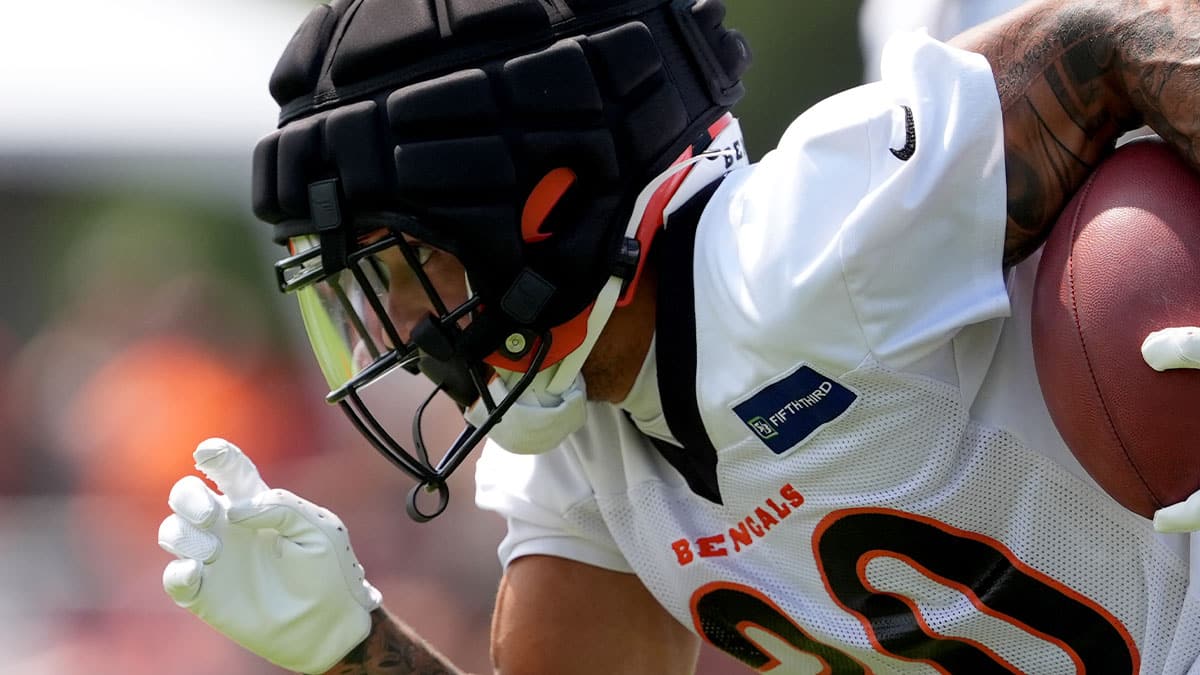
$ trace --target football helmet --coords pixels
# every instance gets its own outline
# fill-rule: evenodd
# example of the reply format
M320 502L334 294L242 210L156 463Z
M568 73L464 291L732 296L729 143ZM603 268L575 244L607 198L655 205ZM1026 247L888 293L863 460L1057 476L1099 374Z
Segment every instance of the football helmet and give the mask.
M313 10L290 42L270 81L271 94L281 107L279 129L261 141L254 152L253 207L290 254L275 265L281 290L296 294L315 355L331 388L327 401L338 404L376 449L419 482L409 497L409 516L424 521L442 512L449 498L446 479L488 433L503 429L510 409L545 412L512 416L533 433L507 433L509 450L543 451L584 418L580 368L614 307L630 300L668 197L744 92L739 80L751 58L743 37L722 25L725 9L721 0L338 0ZM369 385L400 369L424 374L460 405L468 422L447 450L431 457L420 426L428 398L414 416L410 444L398 439L361 395ZM419 294L420 315L400 319L396 296ZM431 509L417 503L423 490L438 495Z

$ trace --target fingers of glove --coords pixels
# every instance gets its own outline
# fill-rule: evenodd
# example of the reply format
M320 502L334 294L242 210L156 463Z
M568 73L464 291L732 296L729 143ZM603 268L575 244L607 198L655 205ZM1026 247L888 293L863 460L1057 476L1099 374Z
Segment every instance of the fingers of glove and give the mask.
M1170 506L1165 507L1156 511L1153 518L1153 526L1156 531L1166 533L1190 532L1200 530L1200 491L1194 493L1186 500Z
M169 562L163 572L163 588L170 598L181 606L187 607L199 594L203 576L203 563L194 559L182 559Z
M204 483L201 479L195 476L186 476L175 483L169 494L168 503L173 512L185 520L202 529L208 529L219 515L221 508L214 493Z
M1143 358L1148 365L1158 371L1179 368L1200 368L1200 328L1190 327L1174 327L1152 332L1144 341L1141 348Z
M211 562L217 558L221 548L220 538L210 532L202 530L174 513L161 522L158 535L158 542L161 548L172 554L184 559L188 558L203 562Z
M336 520L336 516L286 490L277 489L262 493L250 504L234 507L229 510L229 520L231 524L252 529L272 529L277 531L286 539L303 547L328 542L328 538L318 525L317 521L327 519L340 525L340 520Z
M257 467L243 451L228 441L218 438L210 438L200 443L193 454L196 468L205 474L233 504L249 503L256 495L269 489L260 476Z

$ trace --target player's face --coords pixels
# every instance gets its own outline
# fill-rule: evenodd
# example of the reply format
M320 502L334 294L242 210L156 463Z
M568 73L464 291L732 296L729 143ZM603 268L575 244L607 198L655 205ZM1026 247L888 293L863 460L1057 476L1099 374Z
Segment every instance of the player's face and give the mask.
M405 342L409 341L414 327L428 314L434 310L432 301L409 263L398 247L391 247L379 253L378 258L386 266L388 277L386 307L389 316L396 330ZM433 288L446 306L455 307L467 299L466 281L464 268L455 256L406 235L404 240L411 248Z
M455 256L407 236L380 230L359 239L357 253L351 256L347 268L330 275L320 275L320 256L298 260L306 250L315 254L315 237L297 237L292 240L292 249L297 255L283 277L300 278L308 271L320 277L312 283L297 284L296 293L314 351L332 390L337 392L382 358L393 364L411 354L410 337L418 324L437 308L430 292L434 292L443 307L457 307L467 299L467 286L463 267Z

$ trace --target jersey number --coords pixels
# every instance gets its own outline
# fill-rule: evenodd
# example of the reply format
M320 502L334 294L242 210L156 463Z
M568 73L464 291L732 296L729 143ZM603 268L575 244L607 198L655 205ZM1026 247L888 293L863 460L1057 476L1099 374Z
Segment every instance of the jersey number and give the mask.
M978 610L1061 648L1073 661L1077 672L1138 672L1138 654L1132 638L1118 620L1094 602L1020 562L1001 542L915 515L884 509L856 509L833 512L816 527L813 550L826 588L836 603L860 621L876 651L905 661L926 663L943 673L1019 673L1017 668L977 641L937 634L928 627L915 603L894 593L875 590L865 576L868 563L878 558L895 558L936 582L961 592ZM780 663L746 636L746 628L757 627L824 663L826 673L868 673L870 669L848 654L811 637L766 596L744 585L716 582L700 588L692 596L692 611L698 632L713 645L758 670L767 671Z

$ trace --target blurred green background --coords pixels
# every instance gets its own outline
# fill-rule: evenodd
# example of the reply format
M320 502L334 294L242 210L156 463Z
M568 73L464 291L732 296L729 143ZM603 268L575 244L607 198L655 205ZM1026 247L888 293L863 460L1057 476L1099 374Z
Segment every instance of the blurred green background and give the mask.
M368 450L335 410L322 403L324 388L289 302L275 292L271 264L279 253L249 213L249 156L256 139L272 130L274 110L265 87L275 58L312 3L295 0L180 2L123 1L119 3L55 2L7 7L0 48L0 233L0 454L0 670L14 674L276 673L168 601L159 584L167 558L154 538L172 482L191 471L190 451L205 436L233 438L256 458L267 479L335 509L351 526L361 558L393 607L467 668L487 671L487 623L499 567L494 556L502 524L470 507L471 470L461 470L451 511L430 526L412 526L402 512L408 481ZM855 30L859 2L731 0L728 22L748 34L756 60L745 80L748 96L738 109L752 157L761 157L795 115L826 95L858 83L863 69ZM731 664L721 655L705 654L703 672L725 672Z
M735 27L748 37L753 52L753 63L743 80L748 94L736 109L753 159L757 158L773 147L786 126L801 112L825 97L860 83L863 72L863 61L857 35L859 2L842 0L806 0L802 2L787 2L764 0L729 0L726 25Z

